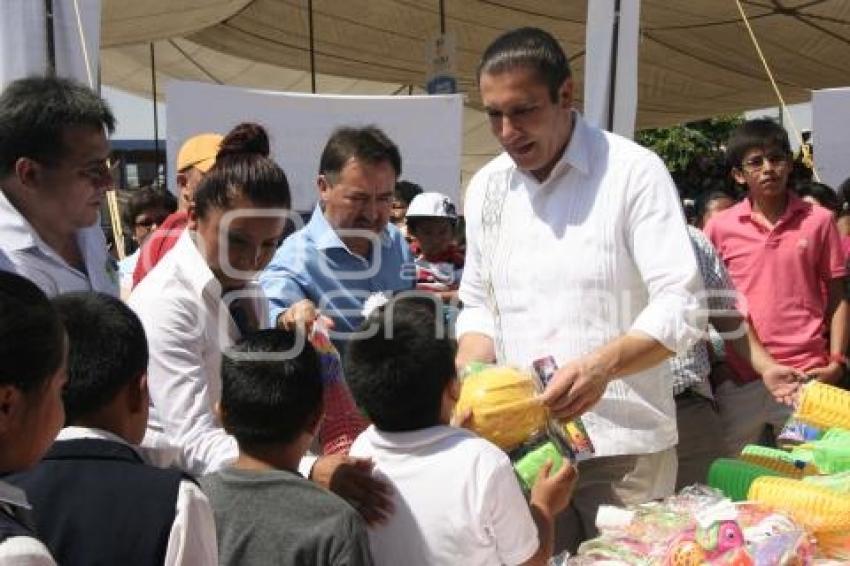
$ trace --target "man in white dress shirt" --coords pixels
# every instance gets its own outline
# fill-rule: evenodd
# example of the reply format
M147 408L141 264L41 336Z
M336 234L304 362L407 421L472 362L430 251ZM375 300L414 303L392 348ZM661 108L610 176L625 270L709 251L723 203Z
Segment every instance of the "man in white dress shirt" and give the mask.
M88 88L66 79L51 77L32 77L12 82L0 96L0 249L12 265L14 271L36 283L49 296L74 291L98 291L118 296L117 264L107 251L105 238L98 221L105 192L112 182L108 160L110 150L107 135L114 130L115 119L106 102Z
M459 294L464 306L457 322L459 341L458 365L474 361L494 361L529 367L535 359L552 354L560 367L542 396L554 415L567 420L582 415L598 456L579 465L580 479L570 508L559 520L558 545L574 551L580 541L596 536L595 516L600 503L636 503L671 494L675 483L677 433L671 374L662 360L690 346L703 332L699 297L702 285L673 182L660 158L630 141L590 126L573 109L573 84L566 55L553 37L539 29L525 28L508 32L496 39L484 53L478 75L482 99L493 133L506 151L475 174L466 192L467 262Z

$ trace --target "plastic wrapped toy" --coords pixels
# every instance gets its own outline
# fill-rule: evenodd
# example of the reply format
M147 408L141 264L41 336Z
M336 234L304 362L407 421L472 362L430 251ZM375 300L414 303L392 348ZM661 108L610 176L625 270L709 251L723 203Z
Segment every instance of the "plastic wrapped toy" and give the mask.
M540 470L548 461L552 461L551 473L557 472L563 464L563 457L553 443L544 438L544 442L530 451L526 454L518 459L514 465L516 471L526 490L530 491L536 482Z
M787 478L769 477L760 477L754 481L749 490L748 499L790 512L800 523L816 533L823 532L850 531L850 496L833 491L825 487Z
M460 397L454 411L460 414L469 409L473 413L470 426L476 433L495 444L507 452L514 449L545 429L547 422L547 412L541 401L537 398L537 389L531 375L509 367L488 367L476 372L468 374L463 381Z

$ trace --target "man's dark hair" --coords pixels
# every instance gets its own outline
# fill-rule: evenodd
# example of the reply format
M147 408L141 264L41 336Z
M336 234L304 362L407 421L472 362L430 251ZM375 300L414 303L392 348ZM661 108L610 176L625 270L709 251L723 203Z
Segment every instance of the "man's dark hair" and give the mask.
M415 197L424 192L420 185L409 181L403 180L396 183L393 197L402 202L408 207Z
M124 223L132 229L138 216L148 210L164 210L170 214L177 209L177 199L168 191L159 187L147 186L134 191L129 198L124 211Z
M727 164L730 168L741 168L744 157L748 151L759 148L766 149L778 149L791 157L791 148L786 130L779 124L770 118L760 118L744 122L733 131L727 144L726 156Z
M519 68L533 69L547 86L552 102L558 102L559 92L565 80L571 76L569 62L562 48L554 37L542 29L530 27L523 27L506 32L495 39L485 51L479 64L476 75L479 81L482 74L496 75Z
M266 131L261 125L254 123L241 123L234 127L222 141L213 166L204 176L197 187L194 199L195 207L198 216L203 218L211 208L226 210L230 208L232 200L238 196L243 196L253 204L263 207L291 208L291 197L288 181L282 168L269 157L270 151L269 139Z
M349 127L342 127L337 129L332 133L325 146L320 159L319 174L327 177L332 184L336 182L338 176L351 157L370 164L376 164L386 161L390 163L394 170L397 178L401 173L402 169L401 155L398 148L386 134L376 126L372 125L361 128Z
M295 333L276 329L257 331L245 336L223 355L221 407L223 424L228 433L234 436L241 447L277 443L282 444L294 441L321 409L323 389L318 354L308 341L303 340L303 345L295 356L283 355L294 351L299 341Z
M0 179L13 173L17 159L25 157L47 164L57 164L68 151L64 144L63 133L70 127L106 128L110 134L114 131L116 121L108 104L99 96L87 87L68 79L56 77L31 77L11 82L0 96Z
M102 293L80 293L62 294L53 299L53 303L67 330L69 347L68 368L68 380L63 391L63 402L66 414L66 424L72 424L81 418L92 414L108 405L123 388L146 372L148 365L148 349L145 331L137 315L119 299Z
M33 391L45 384L49 378L57 372L64 361L65 331L57 313L44 293L32 282L15 274L0 271L0 362L2 366L0 373L0 384L13 385L24 392Z
M442 397L446 386L456 377L455 359L456 345L445 330L445 324L440 301L422 297L407 296L392 300L372 314L363 324L363 329L371 327L378 330L368 338L350 340L345 361L346 380L358 405L380 430L395 432L418 430L439 424Z

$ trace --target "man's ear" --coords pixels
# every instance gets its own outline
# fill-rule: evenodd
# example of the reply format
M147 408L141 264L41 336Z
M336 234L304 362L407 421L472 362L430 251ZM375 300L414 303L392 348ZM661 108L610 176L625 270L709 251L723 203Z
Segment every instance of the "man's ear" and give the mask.
M128 384L129 389L127 398L128 402L128 409L131 414L135 414L145 409L149 403L149 398L147 380L147 372L143 372L139 377Z
M184 190L188 183L188 177L185 173L179 172L176 176L176 182L178 187L182 190Z
M198 217L196 205L193 201L189 206L187 211L188 217L188 221L187 228L190 230L197 230L198 226Z
M746 177L741 169L736 167L732 169L732 175L734 179L737 184L746 186L747 182Z
M567 77L562 84L559 90L559 105L563 108L570 110L572 109L574 101L574 84L571 77Z
M323 203L327 201L333 188L333 186L328 179L326 175L320 174L317 179L317 186L319 193L319 198Z
M6 434L11 429L13 421L15 420L20 409L23 394L16 386L9 384L0 385L0 435Z
M21 157L16 160L14 167L15 175L20 183L28 187L34 187L40 184L40 179L43 174L43 172L40 166L35 160L25 157Z

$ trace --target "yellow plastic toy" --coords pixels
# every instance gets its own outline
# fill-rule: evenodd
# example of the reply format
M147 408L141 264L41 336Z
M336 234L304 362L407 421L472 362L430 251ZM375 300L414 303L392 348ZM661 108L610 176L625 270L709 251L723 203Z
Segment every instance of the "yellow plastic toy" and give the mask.
M511 367L492 367L468 375L463 381L460 396L455 408L456 414L462 414L468 409L472 410L471 429L478 434L506 451L512 450L545 428L547 417L547 410L537 398L537 389L531 376Z
M850 496L838 493L825 487L819 486L788 478L762 476L753 482L748 493L748 500L759 502L790 513L804 526L817 534L823 532L830 533L850 531Z
M815 427L826 429L832 427L850 429L850 392L837 387L814 381L803 386L799 403L794 417Z
M794 458L790 453L780 450L757 445L748 445L743 450L740 456L741 460L773 470L784 476L796 479L800 479L806 476L815 475L819 473L818 469L814 464Z

